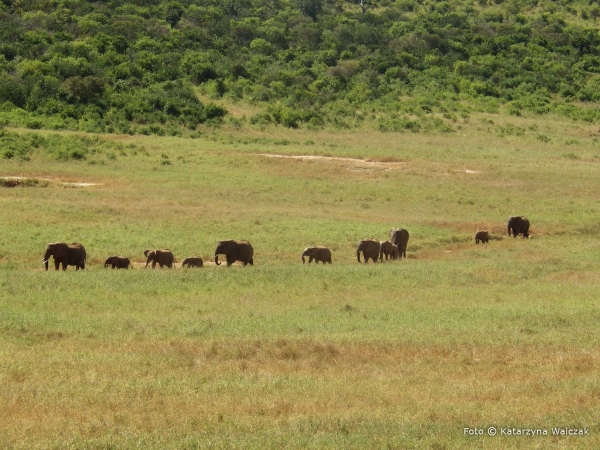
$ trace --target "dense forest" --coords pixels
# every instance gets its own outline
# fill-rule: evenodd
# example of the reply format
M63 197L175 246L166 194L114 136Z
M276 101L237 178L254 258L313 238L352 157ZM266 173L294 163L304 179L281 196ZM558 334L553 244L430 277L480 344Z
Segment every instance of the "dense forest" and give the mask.
M474 111L504 111L514 115L556 113L577 120L592 121L600 119L600 36L598 26L600 7L594 0L445 0L184 0L164 1L0 0L0 125L122 133L181 134L202 124L217 125L228 113L223 107L199 99L221 98L260 105L259 113L246 119L249 125L278 124L289 127L356 126L369 117L381 131L425 130L452 131L454 123Z

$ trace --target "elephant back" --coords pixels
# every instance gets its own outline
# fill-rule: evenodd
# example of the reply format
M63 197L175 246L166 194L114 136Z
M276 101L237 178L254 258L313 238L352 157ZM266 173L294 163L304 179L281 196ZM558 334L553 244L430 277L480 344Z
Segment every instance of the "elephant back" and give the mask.
M408 241L409 237L409 234L407 230L402 228L394 228L389 231L389 241L394 244L397 245L404 244Z

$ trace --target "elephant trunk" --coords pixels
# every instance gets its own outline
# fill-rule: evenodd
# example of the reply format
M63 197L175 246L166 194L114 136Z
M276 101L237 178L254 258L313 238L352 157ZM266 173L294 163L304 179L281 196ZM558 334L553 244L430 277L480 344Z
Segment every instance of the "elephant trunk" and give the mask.
M361 263L360 256L360 250L358 250L356 254L357 254L357 259L359 263Z
M220 265L221 264L218 260L218 254L215 254L215 263L216 265Z
M45 266L45 269L47 272L48 268L48 259L44 259L46 260L43 260L43 262Z

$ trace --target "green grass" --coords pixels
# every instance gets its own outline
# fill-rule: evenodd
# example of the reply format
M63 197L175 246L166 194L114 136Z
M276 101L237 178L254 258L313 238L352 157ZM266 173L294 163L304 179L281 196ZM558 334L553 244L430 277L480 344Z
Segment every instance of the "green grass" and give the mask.
M134 136L100 136L124 144L113 159L100 152L77 161L58 161L35 151L29 161L3 160L0 177L19 176L48 182L0 190L0 446L7 448L468 448L593 448L600 445L600 398L598 341L600 241L598 237L599 145L593 128L579 129L559 120L484 116L465 123L459 134L439 135L256 129L205 131L200 139ZM357 264L355 250L358 240L370 237L385 239L390 228L400 226L409 229L408 259L380 264ZM41 262L45 244L54 241L83 242L89 255L86 271L44 272ZM463 428L490 427L589 427L590 437L468 437ZM248 239L255 248L254 267L227 267L209 264L218 239ZM170 247L179 263L187 256L202 256L207 264L201 269L143 270L145 248ZM302 265L300 255L307 245L327 245L332 249L333 265ZM505 223L510 214L526 214L532 223L530 240L508 238ZM103 269L103 260L112 253L130 257L136 268L128 271ZM306 160L264 157L262 153L370 159L372 164L336 159ZM527 129L522 136L497 136L497 124ZM474 232L485 228L491 231L490 245L474 245ZM67 183L96 183L85 188Z

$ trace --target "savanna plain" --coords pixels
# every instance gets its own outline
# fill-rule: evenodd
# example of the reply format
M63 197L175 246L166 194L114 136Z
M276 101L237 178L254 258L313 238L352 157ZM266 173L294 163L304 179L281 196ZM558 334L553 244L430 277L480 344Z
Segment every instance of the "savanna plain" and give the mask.
M2 160L0 176L42 180L0 190L0 447L9 449L124 448L188 449L197 448L435 448L600 448L599 308L600 276L600 132L597 125L550 118L481 114L459 125L454 133L424 134L233 127L205 130L196 138L116 135L88 135L117 145L79 160L57 161L38 150L28 161ZM405 227L410 233L406 260L361 264L356 261L356 242L365 238L385 239L391 227ZM82 242L88 254L86 271L44 271L41 261L47 242ZM255 248L254 267L211 265L217 240L248 239ZM172 269L143 269L145 248L171 248L178 264ZM300 253L308 245L327 245L333 252L333 265L301 264ZM531 222L530 239L507 237L506 222L510 215L526 215ZM134 270L105 270L103 260L114 253L132 258ZM500 429L547 429L549 436L506 436ZM182 259L200 255L206 262L202 269L181 269ZM552 428L587 429L589 436L552 436ZM476 246L473 237L478 228L491 230L490 244ZM482 436L465 433L465 428L485 430ZM496 437L486 433L490 426L498 427ZM36 131L47 137L58 132ZM31 130L11 129L22 135Z

